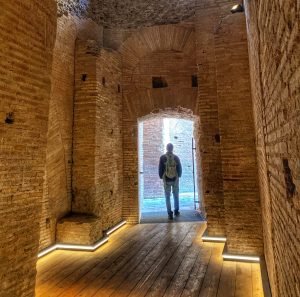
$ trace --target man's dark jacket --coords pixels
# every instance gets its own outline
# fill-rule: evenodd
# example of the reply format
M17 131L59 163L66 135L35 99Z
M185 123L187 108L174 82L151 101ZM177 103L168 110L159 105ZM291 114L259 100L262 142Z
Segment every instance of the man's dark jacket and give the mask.
M165 154L160 157L159 166L159 177L162 179L165 172L165 164L167 161L167 154ZM176 170L179 178L182 174L182 168L181 163L179 157L173 154L175 162L176 162ZM165 177L166 181L175 181L176 179L176 177L172 178Z

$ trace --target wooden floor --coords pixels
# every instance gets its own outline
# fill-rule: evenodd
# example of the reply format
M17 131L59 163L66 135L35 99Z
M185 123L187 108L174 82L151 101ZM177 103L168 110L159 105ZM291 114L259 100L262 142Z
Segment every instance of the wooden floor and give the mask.
M201 238L204 228L204 223L174 223L172 224L147 224L132 226L126 226L112 235L108 243L93 253L83 252L57 251L39 260L36 291L36 296L63 296L67 297L84 296L112 296L117 297L124 296L153 296L212 297L262 297L263 293L259 263L255 264L232 262L223 262L221 255L223 248L223 243L202 243Z

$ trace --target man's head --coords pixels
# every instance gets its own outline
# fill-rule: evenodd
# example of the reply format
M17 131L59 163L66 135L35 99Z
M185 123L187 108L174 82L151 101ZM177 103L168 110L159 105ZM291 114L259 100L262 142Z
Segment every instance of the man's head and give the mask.
M169 153L173 152L173 145L174 144L171 143L167 144L167 145L166 149L167 147L167 152L171 152Z

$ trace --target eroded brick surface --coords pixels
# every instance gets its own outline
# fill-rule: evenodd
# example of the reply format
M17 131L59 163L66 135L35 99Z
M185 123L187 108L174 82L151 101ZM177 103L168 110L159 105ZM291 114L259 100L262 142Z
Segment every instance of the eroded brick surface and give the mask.
M258 183L253 115L250 85L250 79L245 16L241 14L234 14L227 17L218 28L216 34L216 41L217 82L219 121L221 140L222 172L223 178L223 186L227 243L227 249L229 253L238 254L261 255L263 250L260 202Z
M53 57L51 80L52 82L49 115L47 141L47 151L45 173L42 208L42 215L40 221L40 250L56 242L56 224L58 220L71 211L71 200L72 192L71 188L72 180L71 172L72 170L73 112L75 52L75 42L77 38L84 40L91 38L102 44L102 28L89 19L82 19L72 15L57 18L57 31Z
M7 297L34 296L34 291L37 255L39 244L39 220L41 214L44 170L46 153L48 112L51 87L50 76L51 72L52 54L56 31L56 6L53 0L38 1L34 0L10 1L1 0L0 27L0 119L0 165L0 242L0 296ZM9 112L13 112L14 122L9 124L5 122Z
M265 253L273 297L285 296L295 297L300 295L299 282L300 253L299 230L300 215L299 210L299 120L300 89L299 60L300 56L299 6L295 1L276 1L270 2L246 1L246 8L249 39L250 59L254 112L256 127L257 150L259 165L259 176L261 192L261 199L263 218ZM295 189L293 195L288 195L285 177L284 158L288 162Z
M101 49L96 41L92 40L78 41L76 53L76 84L74 134L74 149L73 184L74 198L71 210L76 213L92 214L101 217L104 229L107 229L122 220L122 151L121 114L122 110L120 82L121 81L120 60L119 54Z

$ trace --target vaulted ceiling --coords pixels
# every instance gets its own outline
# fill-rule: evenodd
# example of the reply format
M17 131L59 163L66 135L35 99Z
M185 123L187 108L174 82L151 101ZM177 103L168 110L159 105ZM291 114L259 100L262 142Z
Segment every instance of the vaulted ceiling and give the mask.
M194 15L195 11L196 0L169 0L167 1L155 0L150 1L148 0L69 0L56 0L58 4L58 15L74 14L80 16L91 17L98 23L105 26L107 28L133 28L163 24L168 24L177 23L190 18Z

